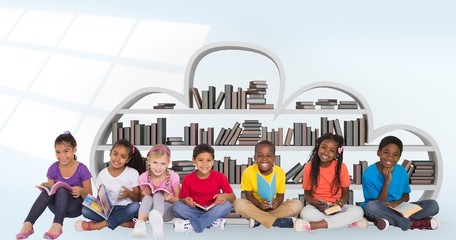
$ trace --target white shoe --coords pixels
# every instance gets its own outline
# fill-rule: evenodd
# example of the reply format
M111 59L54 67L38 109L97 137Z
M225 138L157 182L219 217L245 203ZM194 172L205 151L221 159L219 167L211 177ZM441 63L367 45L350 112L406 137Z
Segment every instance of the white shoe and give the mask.
M223 218L219 218L217 219L212 223L212 227L219 229L219 230L223 230L225 227L226 223L226 219Z
M163 237L164 233L163 227L164 228L163 218L162 214L158 211L156 210L152 210L149 214L149 222L152 228L153 236L154 238L158 238Z
M360 221L356 222L353 223L348 226L351 227L357 227L362 228L364 229L368 227L368 223L367 219L363 217Z
M194 232L194 230L189 220L178 219L174 221L173 227L176 232Z
M297 219L294 223L294 229L296 232L309 231L311 230L310 223L302 219Z
M135 219L132 220L136 223L135 224L134 228L132 232L132 237L140 238L144 238L147 237L146 225L144 221L140 220L139 220L135 218Z

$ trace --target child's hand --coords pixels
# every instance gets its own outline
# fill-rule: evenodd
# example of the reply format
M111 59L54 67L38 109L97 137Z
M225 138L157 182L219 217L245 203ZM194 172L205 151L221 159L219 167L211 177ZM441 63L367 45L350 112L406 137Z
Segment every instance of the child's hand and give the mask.
M43 182L39 185L42 186L49 186L48 182Z
M128 197L131 191L131 190L124 186L122 186L121 189L120 194L119 192L118 198L121 199Z
M84 191L82 187L77 186L73 186L71 192L71 193L73 197L74 198L78 198L82 195L83 191Z
M262 210L266 210L271 208L271 202L269 200L265 199L263 199L261 203L261 208Z
M195 207L195 203L193 199L191 197L187 197L183 199L183 202L187 205L194 208Z
M165 192L164 193L164 200L168 202L172 199L172 198L169 193Z
M144 187L146 188L142 189L142 193L144 196L151 195L151 193L152 193L150 188L148 187Z
M344 204L344 203L342 199L337 199L333 204L333 205L336 204L340 206L341 208Z
M213 199L215 199L214 203L217 205L221 204L225 202L227 200L225 195L221 193L219 194L214 195Z
M278 201L275 200L277 199L273 199L272 202L271 207L270 205L271 209L276 209L279 205Z
M321 200L317 200L315 201L314 201L312 205L317 208L320 212L323 212L327 207L327 206L326 202L325 202Z
M384 167L382 171L382 174L384 178L384 183L390 183L392 179L392 172L394 168L393 167L389 168L390 167L386 168Z

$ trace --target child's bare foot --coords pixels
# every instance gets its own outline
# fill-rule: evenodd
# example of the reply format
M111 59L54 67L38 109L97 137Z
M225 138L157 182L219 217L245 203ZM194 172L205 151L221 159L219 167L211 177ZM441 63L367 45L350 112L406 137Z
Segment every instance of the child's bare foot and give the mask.
M135 224L136 223L132 220L125 222L119 225L126 228L134 228Z

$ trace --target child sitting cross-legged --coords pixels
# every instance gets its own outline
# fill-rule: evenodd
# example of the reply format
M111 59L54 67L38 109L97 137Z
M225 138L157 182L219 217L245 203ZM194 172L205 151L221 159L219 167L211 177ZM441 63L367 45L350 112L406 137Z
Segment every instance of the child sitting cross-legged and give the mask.
M235 195L225 175L211 169L214 164L214 149L209 145L205 144L201 144L194 147L192 160L197 169L186 176L183 180L180 195L181 200L173 204L173 214L180 219L175 220L174 225L174 230L178 232L183 232L194 231L198 233L202 232L206 228L215 227L219 229L224 229L226 221L224 217L228 215L232 209L232 203L235 199ZM204 207L214 206L206 211L196 205Z

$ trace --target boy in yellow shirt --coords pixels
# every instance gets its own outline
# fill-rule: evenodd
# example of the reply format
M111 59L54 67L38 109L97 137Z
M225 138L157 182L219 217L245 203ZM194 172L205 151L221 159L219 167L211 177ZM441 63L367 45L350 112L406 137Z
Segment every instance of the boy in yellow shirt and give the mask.
M241 189L245 194L245 198L236 199L233 205L235 211L245 218L249 218L249 228L258 227L261 224L267 228L272 226L284 228L292 228L295 219L302 209L302 203L298 200L290 200L284 201L285 187L285 171L280 167L274 165L275 159L275 148L274 144L268 141L261 141L255 145L255 152L254 159L256 164L250 166L243 172L241 180ZM261 185L263 181L270 182L273 187L271 196L266 196L263 192Z

